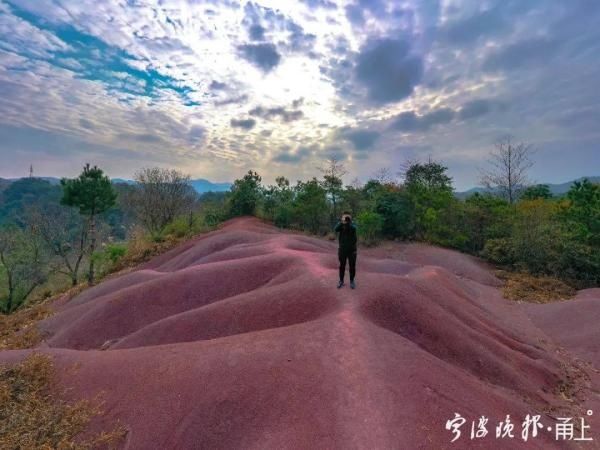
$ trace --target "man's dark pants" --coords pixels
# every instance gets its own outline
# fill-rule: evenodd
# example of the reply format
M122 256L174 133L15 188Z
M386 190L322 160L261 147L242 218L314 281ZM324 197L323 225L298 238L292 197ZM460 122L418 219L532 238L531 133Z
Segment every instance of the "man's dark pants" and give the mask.
M339 278L342 282L344 279L346 264L347 259L349 263L349 267L350 281L353 281L355 277L356 266L357 252L357 248L344 248L340 247L338 250L338 256L340 264L339 269Z

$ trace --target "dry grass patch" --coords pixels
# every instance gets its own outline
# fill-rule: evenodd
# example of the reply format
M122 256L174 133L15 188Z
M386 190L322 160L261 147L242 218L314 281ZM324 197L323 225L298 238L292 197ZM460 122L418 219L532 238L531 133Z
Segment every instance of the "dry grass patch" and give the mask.
M505 282L503 289L503 294L505 298L517 301L523 301L535 303L547 303L555 301L569 299L575 296L576 289L555 278L533 276L529 274L504 271L497 271L496 275Z
M37 303L29 304L22 308L8 315L0 314L0 350L8 350L32 348L43 340L43 336L36 327L36 323L50 316L54 313L50 305L53 301L66 297L70 299L88 287L84 284L80 284L54 296Z
M9 315L0 315L0 350L19 349L31 348L40 343L43 337L36 326L37 322L46 318L53 313L46 303L44 304L40 304L24 309L19 310Z
M48 356L34 353L18 364L11 366L0 366L0 448L13 449L73 449L116 448L125 436L125 427L117 426L112 431L88 435L83 439L82 434L93 417L102 413L99 402L83 400L75 403L68 403L58 398L52 387L54 372L52 361Z

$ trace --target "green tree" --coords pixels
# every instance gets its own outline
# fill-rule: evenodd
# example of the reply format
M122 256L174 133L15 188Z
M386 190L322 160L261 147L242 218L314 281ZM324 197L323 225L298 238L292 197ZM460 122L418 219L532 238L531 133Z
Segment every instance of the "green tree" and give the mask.
M339 198L342 212L344 210L352 211L356 215L360 213L365 207L364 194L363 196L362 187L359 181L356 179L349 185L345 186L345 189L340 192L340 196Z
M325 189L321 185L317 179L315 178L306 182L299 181L295 187L294 212L294 216L301 228L305 229L317 235L328 223L328 206Z
M553 196L550 190L548 185L544 184L536 184L538 185L529 186L523 190L520 196L520 200L528 200L545 199L549 199Z
M113 187L109 178L97 166L91 167L87 163L81 174L76 179L68 179L64 178L60 181L63 188L63 196L61 203L67 206L78 208L80 214L87 217L89 229L88 235L90 244L89 249L89 261L88 280L89 284L93 284L94 280L94 260L93 255L96 249L96 220L98 215L106 211L114 205L116 200L117 195Z
M0 223L17 223L20 227L25 225L22 214L27 207L31 207L35 205L44 206L51 204L58 204L61 196L61 189L47 181L39 178L22 178L11 182L1 195L0 210Z
M423 190L444 192L448 193L452 193L452 178L445 174L448 168L434 161L430 161L426 163L415 163L410 166L406 172L405 179L405 186L410 190Z
M3 273L6 281L7 293L6 297L0 306L4 313L9 314L25 303L35 288L46 281L47 275L39 241L32 229L22 229L13 225L0 228L0 273Z
M406 190L407 189L391 189L383 190L374 198L375 205L374 210L383 218L382 233L389 238L395 238L408 239L412 237L414 233L414 205Z
M367 245L372 245L377 242L381 235L384 221L382 216L377 213L369 211L364 211L356 217L357 226L359 234L363 241Z
M443 222L442 211L455 201L453 194L452 179L446 173L447 167L433 161L425 163L413 163L406 172L405 179L405 187L413 203L414 211L415 234L417 238L438 242L440 237L448 231Z
M555 203L541 199L520 201L516 206L516 216L510 237L516 265L519 269L528 271L534 274L542 274L559 275L557 263L560 252L560 244L565 238L559 223L556 219L557 207Z
M276 178L276 185L265 188L263 195L263 208L266 218L273 221L278 227L289 227L291 223L293 211L292 205L294 193L290 186L290 181L286 178L282 176Z
M600 246L600 184L592 184L587 178L580 182L575 182L568 192L567 197L569 201L569 205L565 213L565 217L569 223L575 230L580 239L595 246Z
M463 250L477 254L483 250L486 242L491 239L502 239L510 236L512 224L513 210L507 201L502 198L488 194L476 193L467 198L462 206L464 212L463 216L463 220L456 224L456 225L467 238Z
M231 192L229 200L229 211L232 216L249 215L255 215L258 206L261 198L261 184L262 179L257 172L251 170L241 179L235 180L231 188Z

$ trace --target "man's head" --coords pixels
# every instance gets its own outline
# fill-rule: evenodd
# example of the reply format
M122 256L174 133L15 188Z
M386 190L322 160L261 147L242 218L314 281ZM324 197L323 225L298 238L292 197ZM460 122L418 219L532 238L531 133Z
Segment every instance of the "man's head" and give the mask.
M346 212L345 211L342 215L342 222L346 223L350 223L352 220L350 213Z

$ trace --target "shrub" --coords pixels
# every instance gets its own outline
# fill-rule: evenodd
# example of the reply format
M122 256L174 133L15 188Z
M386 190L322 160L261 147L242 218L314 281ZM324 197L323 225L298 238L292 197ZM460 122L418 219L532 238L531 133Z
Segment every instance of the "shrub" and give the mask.
M124 257L127 251L127 246L123 244L110 244L106 247L105 251L108 258L113 264L116 264L120 259Z
M513 244L511 238L500 238L496 239L491 239L486 242L483 249L482 254L483 257L496 264L503 265L511 265L515 262Z
M363 240L366 245L372 245L376 243L380 237L383 227L384 220L382 216L374 212L365 211L365 212L360 213L356 219L357 223L357 227L359 235Z
M274 222L277 227L284 228L289 227L292 222L293 218L293 211L291 205L285 204L276 207L274 213Z
M182 238L191 234L192 234L192 230L190 226L190 222L189 217L180 216L175 219L165 227L164 231L161 235L171 235L177 238Z
M221 210L215 207L209 207L204 210L203 215L203 220L205 225L210 228L216 227L218 224L224 220L224 215Z
M515 222L512 231L512 241L516 267L534 274L557 274L556 265L560 251L560 244L564 237L555 216L557 204L541 199L534 200L522 201L517 205Z

